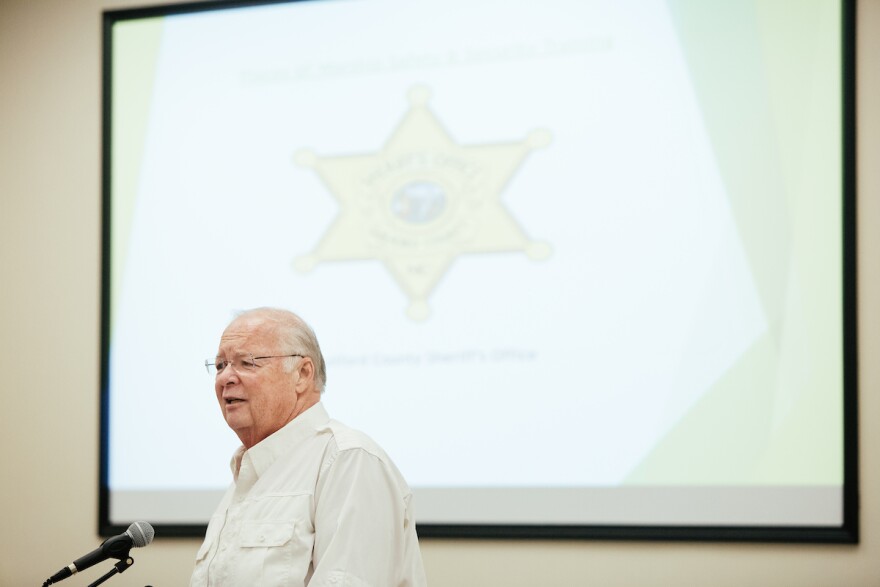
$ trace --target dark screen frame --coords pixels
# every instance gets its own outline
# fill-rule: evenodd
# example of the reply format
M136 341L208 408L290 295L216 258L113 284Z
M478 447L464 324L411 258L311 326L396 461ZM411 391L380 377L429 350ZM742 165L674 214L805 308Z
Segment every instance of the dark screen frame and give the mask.
M683 526L585 525L418 524L417 528L420 538L603 540L796 543L824 543L857 544L859 540L858 401L856 178L856 0L841 0L842 58L841 96L842 100L842 242L843 378L844 449L843 522L839 527L779 526ZM106 11L102 14L102 233L100 339L100 409L98 503L98 531L101 536L112 536L124 531L128 525L113 524L110 519L109 462L109 359L111 299L111 173L113 26L126 20L303 1L299 0L215 0ZM157 535L161 537L203 537L208 524L156 524Z

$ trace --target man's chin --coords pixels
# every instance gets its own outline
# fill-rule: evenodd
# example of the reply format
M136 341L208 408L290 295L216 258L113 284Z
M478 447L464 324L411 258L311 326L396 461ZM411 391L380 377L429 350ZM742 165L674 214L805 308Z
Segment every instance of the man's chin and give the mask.
M250 426L250 419L244 414L235 413L233 410L231 414L228 410L225 414L225 419L229 427L234 431L238 432L247 428Z

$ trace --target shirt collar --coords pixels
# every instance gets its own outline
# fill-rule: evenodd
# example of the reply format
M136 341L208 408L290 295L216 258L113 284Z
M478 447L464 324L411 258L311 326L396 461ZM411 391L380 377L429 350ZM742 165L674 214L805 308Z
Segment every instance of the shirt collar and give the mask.
M274 461L281 455L289 451L290 446L298 444L305 440L329 422L329 416L322 403L318 402L300 414L290 422L280 429L249 449L241 446L235 451L230 464L234 478L237 479L244 459L249 459L258 478L274 463Z

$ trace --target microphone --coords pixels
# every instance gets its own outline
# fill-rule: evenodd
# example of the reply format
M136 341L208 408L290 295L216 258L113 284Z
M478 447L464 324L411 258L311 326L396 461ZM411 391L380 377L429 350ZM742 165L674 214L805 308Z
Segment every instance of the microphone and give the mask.
M132 524L124 533L107 539L96 549L78 559L52 576L45 582L43 587L56 583L105 560L112 558L121 560L129 556L129 552L132 547L142 547L151 543L155 533L153 527L147 522L140 521Z

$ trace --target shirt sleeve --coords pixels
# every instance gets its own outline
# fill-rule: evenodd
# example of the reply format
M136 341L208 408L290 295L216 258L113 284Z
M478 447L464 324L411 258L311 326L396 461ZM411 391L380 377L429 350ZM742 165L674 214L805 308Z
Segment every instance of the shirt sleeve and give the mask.
M313 575L308 583L309 587L411 587L425 584L414 524L410 508L411 493L392 464L362 448L340 450L325 466L316 486L315 521L315 541L313 555Z

